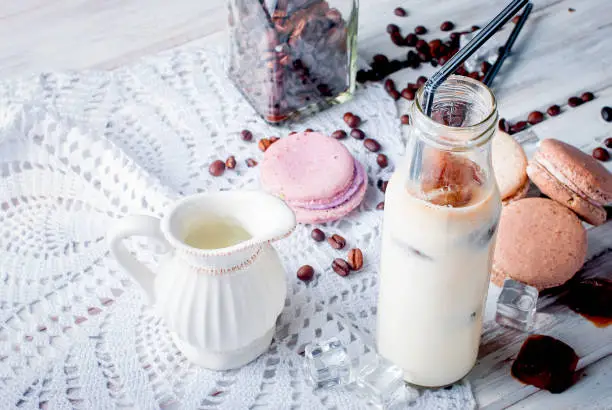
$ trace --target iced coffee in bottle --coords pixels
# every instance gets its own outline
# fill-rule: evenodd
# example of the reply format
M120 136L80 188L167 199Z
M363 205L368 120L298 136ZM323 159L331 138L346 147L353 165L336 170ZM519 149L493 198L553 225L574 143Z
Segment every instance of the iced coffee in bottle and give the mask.
M487 293L496 231L501 209L501 202L491 165L491 139L495 133L498 116L494 95L481 83L468 77L452 76L436 90L431 117L425 115L422 108L423 92L419 92L411 111L411 128L406 155L388 183L385 201L378 309L377 342L380 354L403 368L405 381L420 386L435 387L448 385L464 377L475 364L480 340L484 304Z

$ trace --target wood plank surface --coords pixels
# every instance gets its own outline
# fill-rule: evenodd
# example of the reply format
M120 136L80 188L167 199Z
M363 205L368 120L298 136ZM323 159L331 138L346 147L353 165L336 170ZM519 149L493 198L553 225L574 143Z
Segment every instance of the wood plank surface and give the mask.
M13 1L5 0L0 5L0 77L4 79L41 71L73 69L110 69L133 62L142 56L179 46L203 46L221 44L225 41L226 0L27 0ZM602 121L599 111L603 105L612 105L612 0L536 0L534 10L514 49L514 53L506 62L493 87L498 98L500 115L513 121L525 118L531 110L542 110L554 103L562 106L563 114L532 127L540 137L555 137L575 145L588 152L612 134L612 124ZM612 357L605 358L587 366L579 383L561 395L554 395L521 385L509 376L509 365L526 335L490 325L485 329L479 363L470 376L478 402L483 408L550 409L612 409ZM451 19L460 30L485 23L506 4L507 0L360 0L359 53L367 61L376 53L383 53L392 58L403 58L408 50L392 44L385 30L387 23L396 23L406 33L423 24L430 31L422 37L427 40L447 36L438 29L441 22ZM612 328L598 329L577 315L554 303L553 298L542 298L537 330L559 337L574 346L581 356L589 357L612 344ZM612 229L609 224L589 232L591 262L585 267L586 274L612 273ZM422 75L429 75L435 70L428 65L415 70L407 69L392 75L400 87ZM596 100L576 108L569 108L566 103L568 97L588 90L595 92ZM406 18L394 17L393 9L401 5L409 12ZM488 305L490 317L498 291L493 286ZM408 104L400 100L399 112L406 112Z

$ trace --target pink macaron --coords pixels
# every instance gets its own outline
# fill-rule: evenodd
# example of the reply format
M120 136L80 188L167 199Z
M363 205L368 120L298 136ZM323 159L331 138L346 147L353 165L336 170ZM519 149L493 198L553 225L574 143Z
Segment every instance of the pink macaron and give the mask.
M322 223L336 220L348 214L362 202L367 188L367 175L363 166L350 153L343 144L334 139L315 132L297 133L281 139L266 149L261 167L261 183L265 190L283 199L294 211L299 223Z

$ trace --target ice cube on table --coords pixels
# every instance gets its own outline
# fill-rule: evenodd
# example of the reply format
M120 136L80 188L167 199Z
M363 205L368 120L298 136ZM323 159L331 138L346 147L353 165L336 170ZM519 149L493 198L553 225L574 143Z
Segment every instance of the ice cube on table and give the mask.
M502 290L497 301L496 322L500 325L517 329L523 331L529 331L533 326L534 318L536 311L536 304L538 297L538 290L532 286L510 279L505 279Z
M352 381L352 374L351 361L347 353L346 349L338 339L334 337L328 340L311 343L305 347L305 361L304 368L307 380L315 388L326 388L347 385Z
M464 65L465 69L471 72L479 72L480 70L481 63L486 61L491 64L494 64L499 54L499 48L504 45L497 39L494 37L490 39L477 50L465 61ZM467 33L460 36L460 47L463 48L477 35L480 30L478 30L473 32Z
M403 373L402 369L375 353L372 353L365 356L361 357L357 366L354 387L355 391L363 400L379 409L389 409L406 402L409 396L403 377Z

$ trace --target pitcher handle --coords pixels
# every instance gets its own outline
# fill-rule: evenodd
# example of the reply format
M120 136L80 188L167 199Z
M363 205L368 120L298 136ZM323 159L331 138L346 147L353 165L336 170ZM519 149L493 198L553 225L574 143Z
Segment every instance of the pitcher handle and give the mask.
M123 240L133 236L145 236L150 237L161 244L164 248L164 252L170 251L171 246L167 240L163 236L160 226L160 219L152 216L142 215L130 215L123 218L113 227L109 231L107 236L111 254L115 257L120 266L124 268L139 284L145 292L148 303L152 304L155 300L154 289L154 283L155 273L131 254L124 244Z

